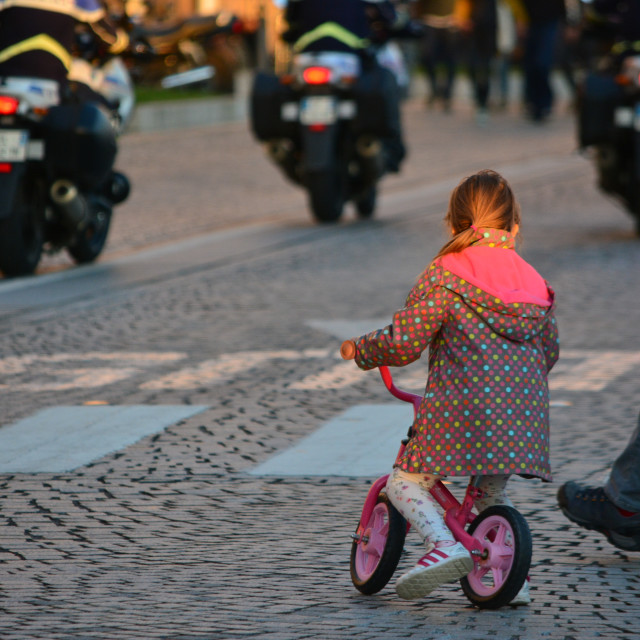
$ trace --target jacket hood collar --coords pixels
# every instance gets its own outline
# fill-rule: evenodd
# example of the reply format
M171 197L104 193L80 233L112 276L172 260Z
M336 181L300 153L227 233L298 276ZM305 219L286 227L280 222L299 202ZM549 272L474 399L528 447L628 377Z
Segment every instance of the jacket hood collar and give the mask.
M515 236L510 232L505 230L486 227L477 227L472 224L471 229L473 230L475 239L470 246L485 246L508 249L515 249Z

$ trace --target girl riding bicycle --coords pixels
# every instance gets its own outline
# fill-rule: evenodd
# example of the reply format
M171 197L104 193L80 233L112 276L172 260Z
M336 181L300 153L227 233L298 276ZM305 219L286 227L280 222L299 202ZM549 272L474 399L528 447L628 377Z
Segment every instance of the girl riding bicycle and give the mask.
M495 171L485 170L466 178L453 190L445 219L453 236L423 273L389 326L356 339L356 364L365 371L382 365L403 366L418 359L429 348L429 372L426 389L406 449L390 476L385 490L392 505L423 535L428 550L413 569L398 579L395 591L406 600L425 596L441 584L458 580L473 570L473 559L463 545L454 538L429 491L442 476L481 476L481 494L474 502L479 511L496 504L511 505L504 489L511 474L550 480L548 374L559 356L557 324L554 315L554 292L543 278L514 251L520 222L520 210L508 182ZM530 602L527 583L511 604L524 604Z

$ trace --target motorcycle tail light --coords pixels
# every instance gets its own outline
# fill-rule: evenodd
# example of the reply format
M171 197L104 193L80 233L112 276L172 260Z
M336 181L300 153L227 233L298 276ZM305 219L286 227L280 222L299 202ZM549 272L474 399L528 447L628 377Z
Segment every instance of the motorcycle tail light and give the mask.
M327 84L330 80L331 74L331 70L325 67L315 66L306 68L303 73L303 79L308 85L313 85Z
M18 109L19 104L19 100L11 96L0 96L0 115L12 115L16 113Z

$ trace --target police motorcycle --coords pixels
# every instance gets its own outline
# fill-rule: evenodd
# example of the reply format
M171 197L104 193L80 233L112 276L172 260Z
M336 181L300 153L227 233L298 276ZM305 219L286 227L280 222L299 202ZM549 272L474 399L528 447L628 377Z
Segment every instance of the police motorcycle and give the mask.
M283 172L286 178L307 191L310 209L315 220L320 223L335 223L341 218L345 204L352 201L358 216L363 219L372 217L376 207L379 182L387 170L387 159L399 120L397 96L398 86L394 74L373 59L379 46L361 54L346 52L304 52L293 55L289 73L279 76L261 71L255 75L250 98L250 121L254 136L265 145L269 157ZM410 37L419 35L418 26L412 23L393 35Z
M130 118L134 105L133 86L123 61L116 56L98 67L81 58L74 60L69 76L70 84L86 84L102 95L115 109L73 97L63 100L61 87L53 80L22 77L5 77L0 79L0 238L0 270L6 278L34 274L44 252L55 253L65 249L77 264L93 262L101 254L107 239L113 207L128 198L130 185L126 176L113 170L117 149L117 137Z
M596 169L599 189L619 200L634 219L636 232L640 235L640 41L630 42L621 41L614 44L606 42L606 52L600 52L591 60L578 87L577 100L577 125L578 142L581 150L589 150Z

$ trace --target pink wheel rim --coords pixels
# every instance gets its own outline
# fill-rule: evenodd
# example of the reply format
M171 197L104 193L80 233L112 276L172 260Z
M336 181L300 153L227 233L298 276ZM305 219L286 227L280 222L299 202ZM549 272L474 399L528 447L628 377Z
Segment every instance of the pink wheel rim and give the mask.
M384 551L389 531L389 513L387 507L384 503L379 503L374 508L370 518L365 528L362 541L358 543L355 555L355 566L357 574L360 580L365 581L372 576L380 562Z
M490 596L496 593L502 588L510 573L514 561L515 551L514 542L515 536L512 528L506 519L500 516L489 516L481 522L472 534L481 544L487 553L487 558L475 560L474 569L468 574L467 579L472 590L480 596Z

